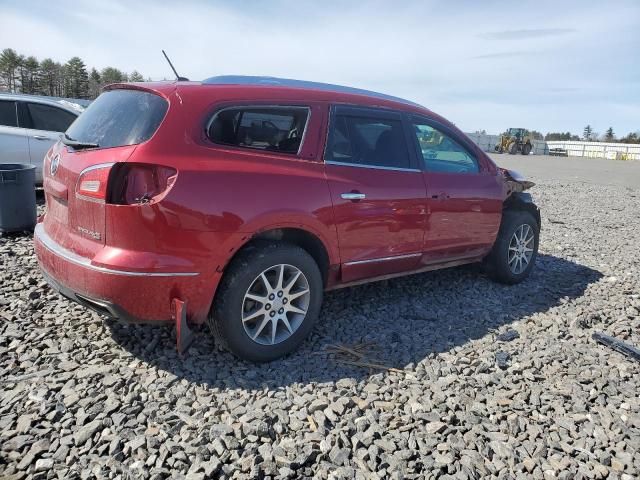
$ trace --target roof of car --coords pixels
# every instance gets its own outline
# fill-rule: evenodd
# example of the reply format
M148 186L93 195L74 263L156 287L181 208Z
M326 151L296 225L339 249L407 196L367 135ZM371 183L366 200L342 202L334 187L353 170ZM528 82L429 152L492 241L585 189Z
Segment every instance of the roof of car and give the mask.
M315 82L271 77L226 75L210 78L200 81L179 81L175 80L167 81L123 83L107 85L103 90L122 89L137 89L154 92L168 98L174 91L179 90L183 93L188 91L193 94L207 96L206 92L221 89L226 94L215 97L236 100L241 99L246 100L250 98L263 100L276 96L281 100L325 101L363 106L381 106L387 108L395 108L414 112L420 114L426 113L435 119L445 123L450 122L421 105L398 97L362 89L337 85Z
M221 75L223 76L216 76L205 79L201 83L205 85L246 85L272 87L286 87L337 93L361 95L374 98L402 103L413 106L422 108L422 106L414 102L401 98L373 91L340 85L309 81L265 76Z
M77 99L36 95L26 94L20 93L0 92L0 99L20 101L27 101L55 105L78 114L82 112L91 102L90 100Z

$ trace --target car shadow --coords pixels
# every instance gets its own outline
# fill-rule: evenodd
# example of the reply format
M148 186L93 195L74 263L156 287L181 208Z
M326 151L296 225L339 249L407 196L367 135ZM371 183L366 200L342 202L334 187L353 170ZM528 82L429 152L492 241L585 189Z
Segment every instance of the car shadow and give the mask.
M177 354L173 329L140 325L124 325L111 321L106 321L114 340L122 347L141 360L181 379L209 387L255 389L287 386L297 382L332 382L347 378L358 380L381 371L375 367L370 368L344 363L356 358L348 355L330 353L339 345L362 350L366 355L363 361L400 369L411 367L431 355L450 351L471 341L493 333L522 318L549 310L560 303L581 296L589 285L603 276L600 272L568 260L550 255L539 255L535 269L525 282L511 286L496 284L483 275L479 266L468 266L404 277L326 293L319 321L310 337L298 350L287 357L267 364L255 364L239 360L230 354L217 349L206 327L201 330L184 359Z

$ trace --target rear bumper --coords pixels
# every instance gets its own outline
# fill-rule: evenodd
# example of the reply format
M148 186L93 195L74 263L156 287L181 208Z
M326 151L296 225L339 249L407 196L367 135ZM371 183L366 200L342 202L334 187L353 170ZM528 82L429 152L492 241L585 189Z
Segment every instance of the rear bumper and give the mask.
M59 245L47 234L42 223L36 226L34 234L34 247L41 268L48 283L63 295L102 314L127 322L148 323L167 323L172 321L171 300L177 298L187 303L187 314L194 323L200 323L206 319L212 296L219 279L219 274L203 275L199 272L136 271L113 268L108 265L94 265L90 258L83 257Z
M65 297L78 303L99 313L122 322L129 323L145 323L141 319L133 317L120 306L109 301L92 298L81 294L67 287L50 275L47 271L42 268L41 272L44 278L51 287ZM165 321L160 321L152 323L165 323Z

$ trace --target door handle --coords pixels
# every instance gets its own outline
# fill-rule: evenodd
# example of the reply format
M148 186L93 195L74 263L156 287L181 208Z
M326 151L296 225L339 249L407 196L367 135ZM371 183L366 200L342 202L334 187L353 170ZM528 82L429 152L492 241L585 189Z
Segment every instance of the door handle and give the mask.
M361 200L366 198L366 194L359 192L353 191L355 192L346 192L341 194L341 198L347 200L356 201Z
M34 135L33 138L37 140L48 140L50 139L46 136L40 135Z

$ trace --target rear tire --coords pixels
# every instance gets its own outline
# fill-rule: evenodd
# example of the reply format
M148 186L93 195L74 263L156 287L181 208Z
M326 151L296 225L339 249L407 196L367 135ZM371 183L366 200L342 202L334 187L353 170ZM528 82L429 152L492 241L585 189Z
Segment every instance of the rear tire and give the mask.
M512 155L516 154L518 150L518 145L515 141L509 145L508 150L509 154L513 154Z
M493 249L486 258L484 263L488 275L495 281L506 284L517 284L528 277L534 266L537 256L539 240L539 226L534 217L528 212L520 210L505 210L503 214L502 222Z
M532 147L530 144L525 144L522 149L522 154L525 155L529 155L531 151Z
M318 317L322 301L323 285L321 273L314 259L303 248L285 243L260 242L240 252L227 268L217 292L207 322L214 336L221 346L241 358L256 362L268 362L288 354L299 346L311 331Z

